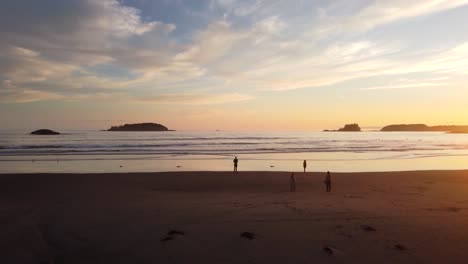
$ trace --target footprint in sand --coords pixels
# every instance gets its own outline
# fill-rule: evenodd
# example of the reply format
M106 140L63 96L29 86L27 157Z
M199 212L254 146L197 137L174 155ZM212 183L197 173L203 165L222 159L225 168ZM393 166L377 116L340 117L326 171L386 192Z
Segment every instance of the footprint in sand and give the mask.
M164 238L163 238L159 241L164 242L165 242L169 241L173 239L173 238L169 236Z
M341 251L336 248L332 246L327 245L322 247L322 251L328 255L336 255L342 253Z
M181 236L185 236L185 232L184 231L176 230L171 230L166 234L168 235L160 240L162 242L166 242L174 239Z
M374 232L377 230L373 227L368 225L361 225L362 230L366 231L367 232Z
M256 238L256 234L249 232L242 232L240 236L245 239L252 240L254 240Z
M176 235L184 236L185 234L185 232L184 231L176 230L172 230L168 232L168 235L171 236L178 236Z
M394 249L401 251L405 251L406 249L406 247L400 244L396 244L395 246L394 244Z

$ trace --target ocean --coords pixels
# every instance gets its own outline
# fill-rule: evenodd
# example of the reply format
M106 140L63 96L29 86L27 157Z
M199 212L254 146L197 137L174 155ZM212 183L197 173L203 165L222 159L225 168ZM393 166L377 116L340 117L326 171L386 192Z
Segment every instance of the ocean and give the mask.
M237 155L239 159L239 170L301 171L304 158L308 161L308 171L383 171L453 169L468 169L468 134L450 134L437 132L258 132L200 131L132 132L86 131L66 131L56 136L43 136L31 135L23 131L2 131L0 135L0 173L50 173L71 172L76 173L176 171L186 170L209 171L227 171L232 169L232 159Z

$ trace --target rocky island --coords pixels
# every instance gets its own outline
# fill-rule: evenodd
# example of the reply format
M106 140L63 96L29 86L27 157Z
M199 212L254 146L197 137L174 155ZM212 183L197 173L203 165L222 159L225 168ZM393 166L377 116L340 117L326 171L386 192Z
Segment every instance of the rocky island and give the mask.
M400 124L396 125L391 125L383 127L380 131L385 132L399 132L397 131L406 132L437 132L460 133L468 133L468 126L449 125L437 126L428 126L425 124Z
M324 130L324 132L361 132L361 129L357 123L353 123L355 124L346 124L344 127L337 130Z
M127 124L120 126L113 126L109 129L106 131L173 131L162 125L157 123L138 123L136 124Z
M34 131L29 134L33 135L58 135L61 133L52 130L46 129L41 129Z
M395 124L394 125L390 125L383 127L380 131L384 132L388 132L407 131L415 131L413 132L422 131L435 131L428 126L424 124Z

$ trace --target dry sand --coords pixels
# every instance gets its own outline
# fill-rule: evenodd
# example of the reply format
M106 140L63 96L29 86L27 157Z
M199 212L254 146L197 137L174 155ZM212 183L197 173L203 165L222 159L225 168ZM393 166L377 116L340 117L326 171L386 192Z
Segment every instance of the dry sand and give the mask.
M296 173L297 192L289 193L289 172L241 172L236 175L229 172L181 172L159 173L103 174L38 174L0 175L0 263L468 263L468 171L429 171L425 172L404 172L332 174L333 186L332 193L326 193L323 181L325 173Z

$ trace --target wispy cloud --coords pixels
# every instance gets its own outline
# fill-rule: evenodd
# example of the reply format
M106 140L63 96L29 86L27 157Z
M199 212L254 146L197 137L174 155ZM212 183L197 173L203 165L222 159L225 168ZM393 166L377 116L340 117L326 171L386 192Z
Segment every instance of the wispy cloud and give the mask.
M54 100L63 99L64 96L55 93L25 89L16 86L9 80L4 80L0 85L0 102L10 102L25 103L37 101L50 100Z
M267 1L261 0L248 0L244 1L226 0L212 0L210 3L210 7L213 8L222 8L228 13L232 13L233 15L240 16L245 16L250 15L254 13L260 9Z
M251 100L254 99L252 96L244 94L233 93L227 94L191 94L185 93L183 94L162 94L157 96L151 97L138 98L137 100L141 101L162 103L167 104L174 104L197 105L204 105L221 104L238 102Z
M369 5L365 6L356 13L349 15L345 15L341 17L336 17L325 9L322 10L322 16L325 20L326 23L321 27L319 32L324 33L334 33L354 31L361 32L367 31L379 26L403 20L431 14L455 8L468 4L468 0L414 0L410 1L394 0L388 0L384 1L372 1ZM332 8L337 9L336 3Z
M91 99L153 101L161 103L200 104L216 104L254 100L251 94L328 86L351 80L391 75L402 76L414 73L445 75L444 85L451 83L449 78L468 73L468 46L466 40L440 44L429 50L416 50L408 48L404 39L379 39L364 33L378 27L463 6L468 2L460 0L402 1L340 1L330 4L302 1L248 1L214 0L196 10L204 13L210 19L200 28L188 28L188 34L179 34L177 20L166 22L156 17L144 16L140 10L116 0L57 1L57 10L44 8L36 1L31 1L29 14L19 21L21 6L13 2L2 4L0 11L0 28L2 35L0 42L0 81L4 81L2 101L69 100L87 100ZM396 89L439 85L443 82L416 81L412 82L368 86L367 90ZM125 78L116 78L116 67ZM203 94L198 93L202 89L208 89Z
M438 87L442 87L448 84L446 82L449 78L447 77L441 77L437 78L433 78L429 79L425 78L415 79L409 79L399 80L393 81L388 84L384 85L367 87L360 88L360 90L381 90L404 89L419 88Z

